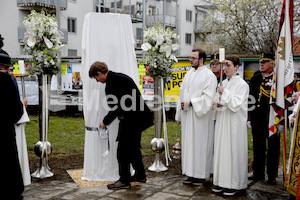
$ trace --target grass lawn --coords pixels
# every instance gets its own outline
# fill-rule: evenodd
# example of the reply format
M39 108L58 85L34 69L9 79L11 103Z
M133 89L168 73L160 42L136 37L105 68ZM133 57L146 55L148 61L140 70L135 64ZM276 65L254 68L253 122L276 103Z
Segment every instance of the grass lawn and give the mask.
M48 141L52 144L53 152L51 157L59 157L78 154L83 154L84 150L84 131L85 133L84 119L80 117L68 117L50 116L49 125ZM39 141L39 134L38 123L32 121L26 124L26 135L28 152L30 157L36 157L34 153L34 146L37 141ZM141 142L143 155L154 155L150 147L150 142L154 137L154 126L153 126L143 132ZM167 122L168 133L170 153L175 142L177 137L180 137L180 133L176 137L177 131L177 124L174 122ZM248 153L249 163L250 165L253 158L253 153L252 136L251 131L252 130L248 129ZM287 134L287 153L289 153L290 141L290 134ZM34 119L38 120L38 116L30 116L30 119ZM281 143L281 152L282 150L282 141ZM283 138L283 134L281 134L281 138ZM281 160L282 162L282 155Z
M84 119L80 117L66 117L50 116L49 120L49 124L48 141L51 143L53 150L51 157L57 157L66 156L74 154L83 154L84 150L84 134L85 132ZM34 150L34 146L37 141L39 141L39 134L38 123L32 121L26 124L26 135L28 152L30 157L35 156ZM154 126L153 126L143 132L142 137L141 146L142 144L142 151L143 155L154 155L150 147L150 142L154 137ZM168 132L169 144L170 150L176 141L177 125L175 122L167 122ZM38 116L30 116L30 120L38 120ZM180 137L180 135L177 136Z

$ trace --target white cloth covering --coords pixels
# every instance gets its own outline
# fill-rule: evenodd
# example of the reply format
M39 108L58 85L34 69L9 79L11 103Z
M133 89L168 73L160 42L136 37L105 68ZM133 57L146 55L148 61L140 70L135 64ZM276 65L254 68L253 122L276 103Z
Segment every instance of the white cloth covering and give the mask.
M83 27L82 46L82 65L83 95L84 100L83 102L85 125L89 127L99 127L99 124L108 112L109 108L106 101L105 90L105 84L98 83L93 79L89 79L89 70L91 65L96 61L105 62L110 70L123 73L129 75L138 85L138 73L136 57L134 49L134 40L131 19L129 15L107 13L108 14L98 13L89 13L85 15ZM116 155L117 146L116 137L117 137L119 121L117 119L108 126L109 131L110 151L107 157L103 157L103 153L107 150L107 140L100 139L97 131L85 131L84 167L83 180L96 181L113 181L119 179L117 156Z
M31 184L31 179L29 166L28 155L26 140L25 132L25 128L26 122L29 122L30 120L27 113L25 106L23 104L23 108L24 112L20 120L15 124L16 140L17 147L19 160L20 166L22 172L23 182L25 186Z
M176 116L175 118L177 121L181 121L182 133L182 172L183 174L191 177L204 179L209 178L211 172L213 153L213 140L214 128L211 109L212 107L217 84L217 80L214 74L207 68L204 65L196 70L193 68L187 72L181 85L179 100L177 106ZM189 107L182 110L180 103L184 101L188 102L191 101L193 107Z
M248 158L247 113L247 104L249 92L249 86L240 76L236 75L229 80L227 79L223 81L223 85L225 88L220 98L219 92L215 97L215 101L220 103L223 106L216 108L217 112L216 119L214 153L214 173L213 184L221 187L238 190L247 188L248 178L247 180L248 170Z

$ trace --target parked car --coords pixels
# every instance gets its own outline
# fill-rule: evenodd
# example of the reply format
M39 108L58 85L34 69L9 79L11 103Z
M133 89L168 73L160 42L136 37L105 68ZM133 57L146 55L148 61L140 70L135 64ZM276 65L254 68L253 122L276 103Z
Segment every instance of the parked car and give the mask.
M24 81L25 85L25 89L26 97L28 101L28 105L37 105L39 102L39 97L38 90L39 92L38 82L36 81L30 81L26 80ZM20 98L23 99L22 88L21 80L17 80L19 90Z

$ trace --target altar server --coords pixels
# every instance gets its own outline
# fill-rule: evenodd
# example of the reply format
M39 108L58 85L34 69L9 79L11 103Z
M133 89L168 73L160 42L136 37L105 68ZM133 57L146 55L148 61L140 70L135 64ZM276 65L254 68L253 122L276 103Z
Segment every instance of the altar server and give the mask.
M218 85L217 94L215 97L214 108L217 112L216 117L214 156L214 174L213 183L215 186L212 191L219 193L223 192L224 195L231 196L242 190L247 188L248 160L247 124L247 104L249 92L249 86L240 76L236 74L240 64L240 58L236 55L231 55L226 57L225 62L227 63L224 70L228 78L224 80L222 86Z
M206 53L201 49L192 50L190 61L192 68L186 74L181 84L179 100L178 101L175 119L177 123L181 122L182 134L182 174L183 174L189 177L182 183L192 185L199 185L205 181L205 179L209 178L211 172L213 153L213 141L214 127L212 117L212 108L214 97L216 91L217 81L216 77L211 70L204 66L204 64L206 57Z

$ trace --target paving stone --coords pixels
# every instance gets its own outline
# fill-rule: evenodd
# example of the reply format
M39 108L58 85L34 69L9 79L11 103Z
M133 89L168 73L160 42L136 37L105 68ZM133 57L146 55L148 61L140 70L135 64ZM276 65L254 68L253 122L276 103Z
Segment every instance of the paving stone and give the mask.
M147 198L146 200L186 200L184 199L188 200L190 198L186 197L180 196L174 194L159 192L157 193L156 193L152 196Z
M187 196L191 197L193 194L199 190L200 186L193 186L185 185L181 182L183 181L179 181L172 184L164 189L163 192L168 193L172 193L178 195Z

